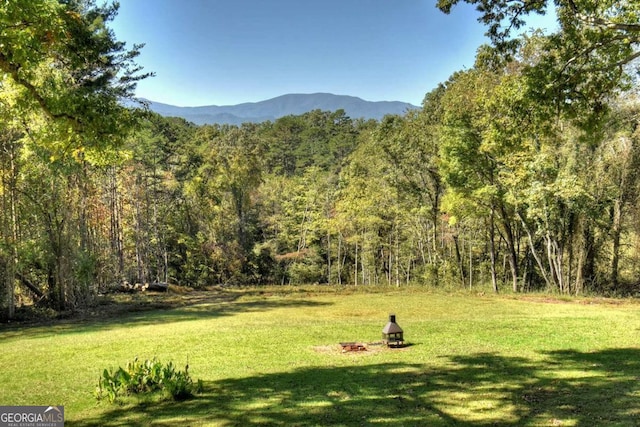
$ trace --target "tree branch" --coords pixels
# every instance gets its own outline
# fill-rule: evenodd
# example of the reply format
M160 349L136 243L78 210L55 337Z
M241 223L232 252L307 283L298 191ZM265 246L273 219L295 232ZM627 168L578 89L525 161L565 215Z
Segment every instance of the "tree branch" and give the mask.
M20 66L17 65L8 60L8 59L4 53L0 52L0 70L10 75L15 82L27 90L47 117L54 120L64 119L70 122L73 127L77 129L82 129L82 123L79 118L66 113L58 113L51 110L45 98L41 95L36 87L29 81L21 76L20 75Z
M640 32L640 24L622 23L613 22L602 18L575 12L575 15L579 20L588 25L594 27L618 31L621 31L633 33Z

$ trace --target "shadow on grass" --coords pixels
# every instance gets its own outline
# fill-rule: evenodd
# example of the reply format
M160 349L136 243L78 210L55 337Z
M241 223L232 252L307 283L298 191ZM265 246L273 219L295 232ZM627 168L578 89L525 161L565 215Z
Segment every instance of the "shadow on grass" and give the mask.
M96 306L78 313L70 318L24 323L4 324L0 326L0 335L3 339L37 337L50 335L82 333L126 326L139 326L229 316L247 312L257 312L285 308L314 307L327 305L331 303L307 299L301 294L292 298L257 290L217 290L215 291L196 291L181 295L160 293L108 296Z
M395 427L407 426L482 426L559 425L591 426L596 425L636 425L640 411L640 384L640 349L613 349L589 353L566 350L544 354L543 361L489 354L444 357L436 370L425 365L396 363L337 367L303 368L286 372L205 383L205 393L189 401L131 405L121 407L104 404L105 411L98 417L68 424L81 426L214 425L237 426L257 425L278 426L309 426L322 425L345 426L379 425Z

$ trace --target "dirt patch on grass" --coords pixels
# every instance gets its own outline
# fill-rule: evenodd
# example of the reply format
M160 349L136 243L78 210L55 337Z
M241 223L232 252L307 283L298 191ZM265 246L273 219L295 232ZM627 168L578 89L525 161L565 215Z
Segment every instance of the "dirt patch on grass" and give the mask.
M340 355L365 356L374 354L386 349L385 347L379 346L366 346L366 350L362 351L344 351L340 344L331 345L317 346L313 347L314 351L325 354Z
M314 346L313 350L318 353L337 355L351 355L356 356L363 355L361 356L371 355L382 352L395 352L406 351L410 348L410 344L403 347L394 348L390 348L384 345L377 343L369 343L364 345L367 350L361 351L345 351L340 344Z

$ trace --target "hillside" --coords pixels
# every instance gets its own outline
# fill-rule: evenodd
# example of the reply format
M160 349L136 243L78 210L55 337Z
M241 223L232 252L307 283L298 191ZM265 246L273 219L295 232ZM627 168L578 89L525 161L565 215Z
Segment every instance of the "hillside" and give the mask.
M278 118L289 115L299 115L313 110L334 111L341 109L345 110L346 114L353 119L361 118L378 120L388 114L403 114L412 109L419 108L411 104L395 101L382 101L374 102L351 96L337 95L325 93L317 93L313 94L288 94L260 102L244 103L235 105L221 106L180 107L147 100L150 109L164 116L170 116L181 117L198 125L207 124L232 124L237 125L248 122L257 123Z

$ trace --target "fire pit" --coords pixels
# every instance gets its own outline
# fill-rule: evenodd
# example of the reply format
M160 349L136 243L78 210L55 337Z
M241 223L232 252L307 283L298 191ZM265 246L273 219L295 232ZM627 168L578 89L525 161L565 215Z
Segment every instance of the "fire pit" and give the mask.
M365 351L367 351L367 349L366 345L362 343L352 342L342 342L340 343L343 352Z
M396 322L396 314L389 314L389 321L383 329L382 332L382 340L383 344L389 347L400 347L404 345L403 331L400 327Z

